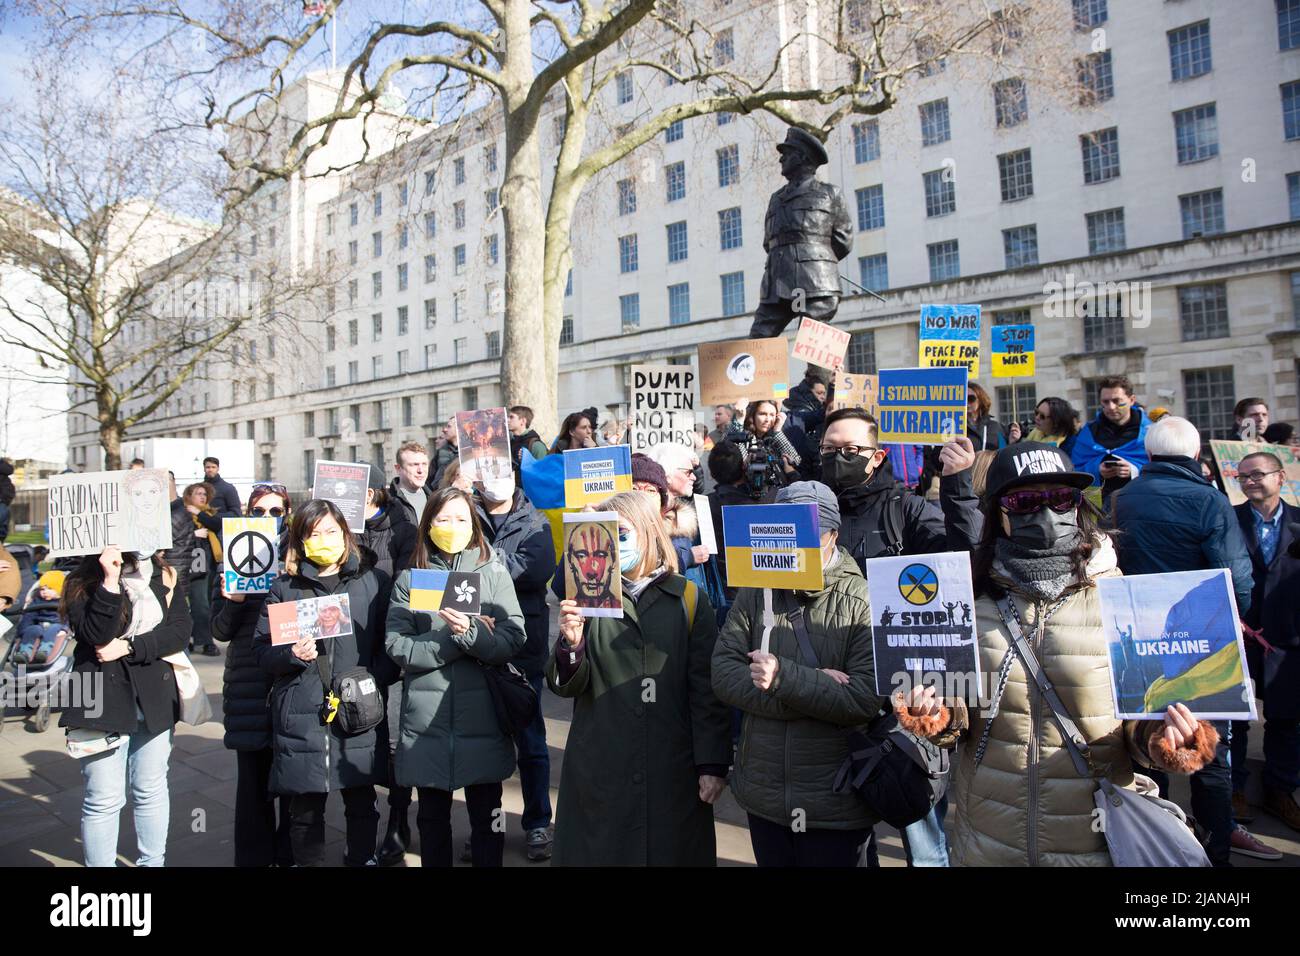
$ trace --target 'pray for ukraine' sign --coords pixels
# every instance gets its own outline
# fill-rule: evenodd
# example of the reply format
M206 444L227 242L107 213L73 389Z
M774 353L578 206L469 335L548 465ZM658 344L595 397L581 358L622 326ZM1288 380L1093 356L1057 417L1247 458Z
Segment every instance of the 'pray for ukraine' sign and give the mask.
M966 433L967 370L963 367L880 370L877 392L879 443L940 445Z
M728 584L732 587L749 587L798 590L821 590L823 583L819 525L816 506L811 504L726 505L722 510Z

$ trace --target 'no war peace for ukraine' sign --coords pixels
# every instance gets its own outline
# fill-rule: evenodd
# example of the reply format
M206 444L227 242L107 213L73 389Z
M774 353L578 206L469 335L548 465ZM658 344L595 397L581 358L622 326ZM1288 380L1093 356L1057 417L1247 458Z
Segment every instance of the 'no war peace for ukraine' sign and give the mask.
M964 367L972 379L979 376L981 307L977 305L922 305L921 310L919 337L919 367Z

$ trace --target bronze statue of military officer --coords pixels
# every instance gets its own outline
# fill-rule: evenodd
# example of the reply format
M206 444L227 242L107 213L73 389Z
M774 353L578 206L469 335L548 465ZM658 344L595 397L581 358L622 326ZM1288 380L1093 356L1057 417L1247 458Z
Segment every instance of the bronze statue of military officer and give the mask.
M786 139L778 145L782 174L789 182L771 195L765 219L764 248L767 254L758 307L749 336L754 338L779 336L795 315L804 315L828 323L837 311L841 290L838 262L850 252L853 224L839 187L815 179L816 168L829 162L825 148L814 136L798 128L788 128Z

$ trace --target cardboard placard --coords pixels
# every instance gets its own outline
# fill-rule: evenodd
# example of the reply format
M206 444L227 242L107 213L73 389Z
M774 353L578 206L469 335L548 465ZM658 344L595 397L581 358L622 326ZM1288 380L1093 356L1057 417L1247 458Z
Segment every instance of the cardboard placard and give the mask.
M724 505L722 512L728 586L800 590L820 590L823 586L823 575L819 523L816 505L811 504Z
M157 551L173 547L170 511L171 499L169 477L164 469L137 469L133 470L50 476L48 491L48 534L51 558L96 554L109 547L150 556Z
M632 490L631 453L628 445L614 445L563 451L565 478L565 508L581 508L591 504L597 504L620 492Z
M692 447L695 420L696 373L691 367L678 365L632 365L631 370L631 425L630 440L632 452L645 452L659 444L668 443Z
M979 660L977 650L970 554L964 551L870 559L864 562L873 618L872 627L877 693L888 697L902 687L934 684L940 675L945 676L944 686L979 687Z
M961 367L966 368L971 379L979 376L981 307L977 305L923 305L921 309L918 365L923 368L948 368Z
M336 505L342 513L350 530L354 532L365 531L365 502L369 479L369 464L322 460L315 463L312 498L327 500Z
M788 393L788 346L785 338L779 337L733 340L703 344L698 347L701 402L705 405L727 405L777 397Z
M877 401L878 375L872 374L849 373L842 369L836 372L834 383L834 398L829 404L828 412L844 408L862 408L874 417L878 417L879 410Z
M268 592L272 583L279 573L277 520L273 517L223 517L222 523L223 580L222 585L223 594L263 594Z
M565 513L563 519L565 544L561 558L564 572L566 598L576 601L583 617L623 617L621 579L618 546L618 515L613 512L587 512L583 513Z
M1293 446L1251 442L1211 440L1210 444L1212 452L1218 464L1224 487L1230 501L1234 506L1247 500L1238 480L1238 472L1240 461L1252 453L1267 452L1277 456L1282 463L1285 473L1281 489L1281 498L1289 504L1300 507L1300 449Z
M434 569L412 569L410 577L409 608L414 611L435 612L442 609L455 610L468 615L481 614L481 578L479 572L454 571Z
M963 367L949 368L894 369L880 371L877 398L880 443L939 445L966 433L967 370Z
M510 455L510 437L507 425L506 408L497 408L457 412L455 418L459 458L462 474L472 481L478 480L513 477L513 467Z
M340 593L330 596L271 604L267 606L271 643L276 646L295 643L301 639L319 640L353 635L353 623L350 612L350 601L348 593Z
M992 327L991 336L992 376L996 378L1004 377L1035 376L1035 331L1033 325L999 325Z
M851 338L850 333L807 317L802 317L792 352L792 357L823 368L838 370L843 366Z
M1161 719L1169 705L1182 702L1199 720L1256 720L1255 696L1248 678L1244 644L1229 570L1215 569L1100 578L1097 582L1104 631L1107 635L1115 716L1120 719Z

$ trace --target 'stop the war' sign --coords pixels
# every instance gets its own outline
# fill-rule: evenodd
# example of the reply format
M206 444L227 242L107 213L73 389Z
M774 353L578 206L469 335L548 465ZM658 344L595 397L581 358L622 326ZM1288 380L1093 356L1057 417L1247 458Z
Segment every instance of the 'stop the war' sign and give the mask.
M1033 325L999 325L991 328L992 377L1034 376L1035 372L1035 338Z

